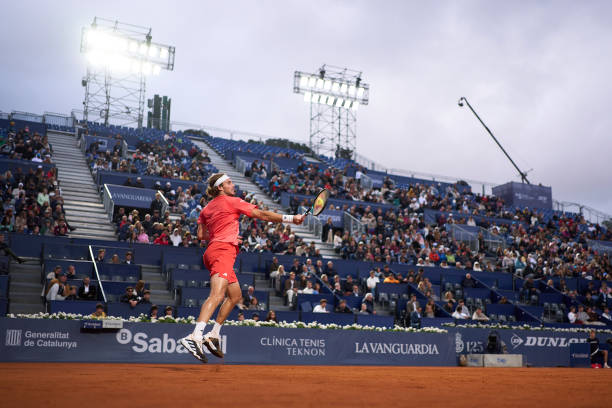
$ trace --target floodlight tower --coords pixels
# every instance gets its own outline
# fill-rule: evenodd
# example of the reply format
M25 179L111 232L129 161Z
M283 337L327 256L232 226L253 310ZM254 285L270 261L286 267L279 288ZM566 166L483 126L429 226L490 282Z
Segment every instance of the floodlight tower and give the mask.
M80 50L87 58L87 72L81 83L85 90L85 97L83 102L84 120L102 120L105 125L109 125L111 121L118 125L134 125L141 129L143 125L146 81L148 75L159 75L162 69L172 71L174 67L175 47L152 42L151 29L101 18L95 17L91 25L82 29Z
M293 92L304 95L304 101L310 104L310 131L309 138L310 148L316 153L333 157L341 156L353 158L355 153L356 145L356 114L358 107L369 103L369 85L362 81L362 72L324 64L315 74L298 71L294 72L294 81Z

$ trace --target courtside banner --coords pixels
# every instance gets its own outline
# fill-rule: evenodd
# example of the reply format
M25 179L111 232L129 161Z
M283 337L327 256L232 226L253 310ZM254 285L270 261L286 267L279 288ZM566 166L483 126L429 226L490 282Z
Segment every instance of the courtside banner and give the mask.
M233 364L340 365L395 365L418 366L456 366L455 339L447 334L427 333L387 333L346 330L294 329L242 327L224 327L222 331L223 351L227 354L223 362ZM200 364L177 342L188 333L194 326L182 324L125 323L122 329L113 331L87 332L81 330L81 321L1 318L0 323L0 361L61 362L183 363ZM209 362L214 363L223 361L209 355Z
M110 194L115 206L135 208L150 208L152 202L155 198L156 190L121 186L109 184L105 184Z
M224 363L236 364L345 365L456 366L458 354L484 354L490 329L449 329L447 334L375 332L351 330L336 330L235 327L228 326L222 329L223 351L227 354ZM99 331L81 331L81 321L60 320L0 318L0 361L61 362L111 362L200 364L177 342L194 327L186 324L140 323L124 323L122 329ZM570 366L570 344L585 343L588 333L578 333L505 329L497 331L510 354L523 354L523 362L536 366ZM597 334L603 347L608 336ZM209 363L222 361L209 355Z
M509 354L520 354L524 355L523 362L535 366L570 366L570 344L585 343L588 337L588 333L557 332L540 330L524 330L502 329L496 331L504 343ZM457 354L477 354L485 352L488 337L492 330L484 329L450 329L449 334L454 333ZM599 343L604 343L608 336L598 333Z
M319 213L319 218L323 223L327 223L328 218L331 218L333 226L337 228L342 228L344 224L344 212L339 210L324 210L320 215Z
M520 208L535 208L552 209L552 187L514 182L510 182L505 184L493 187L492 191L495 196L503 198L506 205L511 205Z

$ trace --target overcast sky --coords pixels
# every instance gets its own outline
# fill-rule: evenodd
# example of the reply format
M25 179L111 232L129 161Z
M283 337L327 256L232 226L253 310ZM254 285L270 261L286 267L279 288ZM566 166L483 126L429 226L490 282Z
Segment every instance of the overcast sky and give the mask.
M452 1L235 1L229 2L107 1L103 2L22 0L3 3L1 32L3 55L0 65L0 110L67 113L82 106L84 91L79 82L85 71L85 61L79 50L81 29L98 16L151 27L154 41L176 46L176 69L147 81L147 98L156 93L172 97L172 120L254 132L308 142L308 106L291 90L294 70L315 71L324 63L363 70L363 80L371 84L370 104L358 110L357 152L389 167L499 183L520 179L517 173L470 112L457 106L458 98L465 95L521 168L529 171L530 182L552 186L554 199L583 203L612 215L611 75L612 71L612 1L593 1Z

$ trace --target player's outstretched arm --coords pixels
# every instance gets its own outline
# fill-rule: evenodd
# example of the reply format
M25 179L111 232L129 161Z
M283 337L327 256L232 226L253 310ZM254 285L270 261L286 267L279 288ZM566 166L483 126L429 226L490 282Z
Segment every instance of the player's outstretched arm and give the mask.
M277 213L270 211L261 210L257 209L253 209L251 213L252 218L256 218L264 221L271 222L279 223L283 222L288 223L292 223L298 225L302 224L304 220L305 216L303 215L285 215Z

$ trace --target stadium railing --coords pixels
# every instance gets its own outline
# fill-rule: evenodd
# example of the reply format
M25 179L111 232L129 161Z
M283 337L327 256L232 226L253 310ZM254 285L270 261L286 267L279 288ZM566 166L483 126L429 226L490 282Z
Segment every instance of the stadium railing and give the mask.
M93 264L94 273L98 283L98 287L100 288L100 292L103 300L106 304L107 300L107 299L103 284L102 283L95 258L92 247L90 244L88 247L90 256Z

